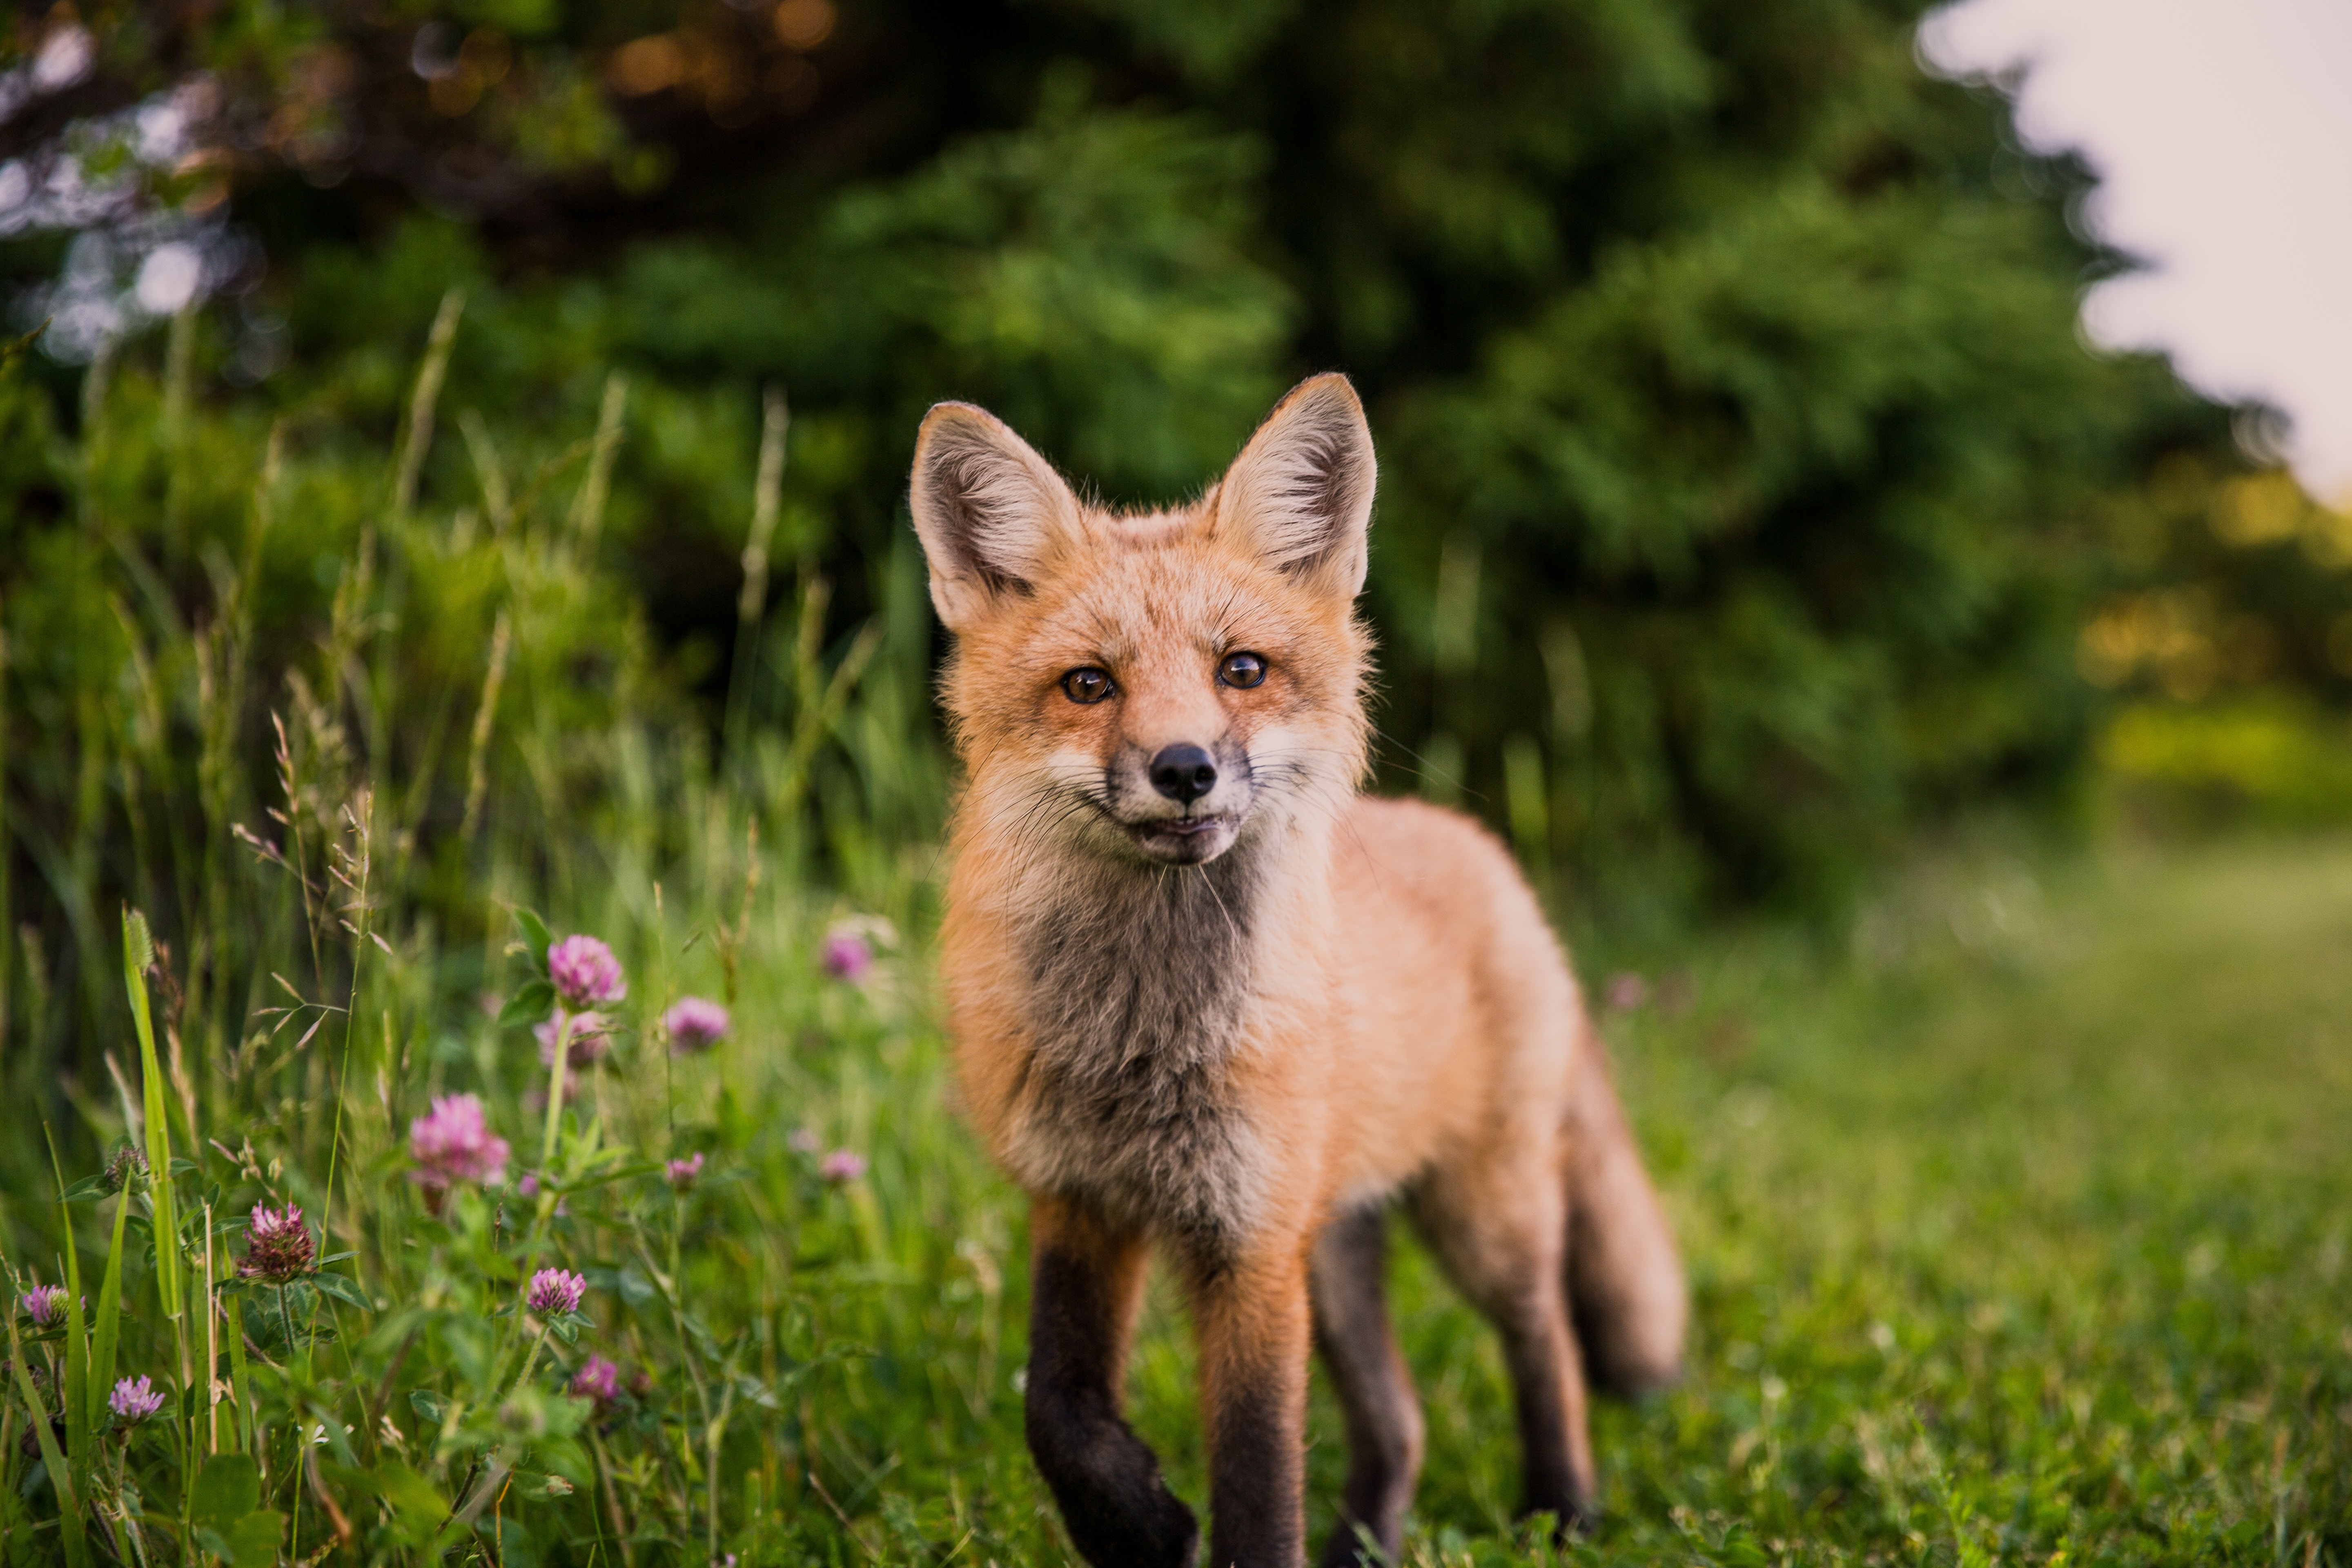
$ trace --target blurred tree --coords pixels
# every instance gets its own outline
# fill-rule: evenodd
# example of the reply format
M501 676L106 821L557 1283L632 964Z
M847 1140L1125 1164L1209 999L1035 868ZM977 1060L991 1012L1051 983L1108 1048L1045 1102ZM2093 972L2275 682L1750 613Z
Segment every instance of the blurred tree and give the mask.
M2210 487L2242 471L2226 419L2149 362L2086 355L2073 325L2083 280L2116 265L2069 226L2085 171L2021 151L1999 94L1921 73L1907 0L376 0L291 7L220 0L22 14L0 135L0 253L59 356L85 358L194 293L218 296L195 351L208 372L391 432L406 365L446 285L473 289L454 395L542 421L550 451L590 419L606 363L638 378L605 541L673 646L729 637L755 384L789 385L797 412L779 549L842 580L836 617L866 615L902 538L903 470L919 410L943 396L984 402L1114 500L1169 499L1211 478L1284 384L1318 367L1349 371L1370 401L1385 466L1370 602L1384 640L1383 767L1479 805L1530 853L1680 897L1821 894L1921 813L2074 778L2098 700L2076 665L2084 616L2173 573L2176 554L2118 543L2158 476L2190 463ZM30 468L2 530L57 515L54 481ZM427 484L470 484L466 453L445 442ZM73 207L68 189L113 191L103 212Z

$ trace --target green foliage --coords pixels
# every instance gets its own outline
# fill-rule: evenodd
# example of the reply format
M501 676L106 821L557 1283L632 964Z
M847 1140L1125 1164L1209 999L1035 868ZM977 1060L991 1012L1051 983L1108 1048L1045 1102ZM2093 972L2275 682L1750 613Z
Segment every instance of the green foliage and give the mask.
M2103 743L2135 782L2250 795L2302 820L2345 771L2323 702L2343 695L2342 519L2241 469L2219 421L2147 363L2090 361L2071 338L2084 251L2061 220L2082 174L2009 147L2000 104L1916 73L1905 10L1851 1L1171 5L1086 0L935 17L804 0L709 8L499 4L210 9L176 31L96 7L105 63L75 115L212 69L236 157L142 176L160 210L231 211L265 246L267 279L69 372L28 354L0 362L0 1026L6 1091L57 1123L56 1163L20 1118L0 1141L0 1242L14 1292L103 1258L94 1311L39 1333L14 1307L0 1449L0 1560L693 1563L1057 1561L1066 1550L1022 1445L1020 1205L953 1123L923 945L945 774L927 720L933 633L898 501L915 417L938 396L984 400L1117 500L1165 500L1210 479L1289 377L1336 363L1367 390L1385 469L1370 606L1384 636L1387 767L1507 821L1528 861L1574 866L1621 963L1641 900L1828 893L1906 826L1990 792L2064 786L2110 689L2134 701ZM1615 1512L1565 1552L1514 1522L1506 1387L1491 1339L1408 1250L1395 1295L1433 1426L1410 1562L2336 1561L2352 1550L2341 1376L2340 1045L2341 853L2071 868L1962 863L1861 910L1851 962L1774 925L1709 943L1608 1025L1695 1270L1701 1322L1686 1385L1600 1424ZM534 1050L552 935L608 938L631 982L589 1060ZM1189 1349L1161 1293L1135 1354L1132 1414L1189 1496L1203 1486ZM419 1184L410 1124L463 1092L513 1146L503 1183ZM283 1279L242 1273L253 1206L297 1205L318 1256ZM910 933L863 986L823 976L821 937L855 910L860 933ZM735 1029L709 1055L672 1057L659 1018L686 992L724 997ZM1336 1413L1318 1394L1312 1510L1320 1529L1340 1479ZM522 1310L530 1276L561 1266L587 1281L579 1312ZM114 1415L111 1381L146 1375L168 1398L144 1421ZM16 278L53 273L63 247L37 237L0 252ZM868 1156L862 1178L827 1177L829 1145Z
M2119 587L2195 574L2192 559L2151 563L2112 525L2168 461L2225 483L2238 468L2222 419L2149 362L2092 359L2073 331L2081 280L2116 265L2068 229L2085 171L2020 153L1997 96L1922 75L1910 45L1916 7L1848 0L1298 4L1074 0L934 17L889 1L774 0L677 11L612 0L222 15L173 44L126 27L109 47L125 83L210 64L226 93L219 125L269 124L227 185L190 185L186 202L224 198L269 256L268 280L197 333L196 378L292 356L262 381L261 402L353 434L396 428L415 335L453 285L470 301L452 374L467 403L494 409L508 486L556 461L591 420L608 364L629 373L632 438L620 449L604 539L646 613L646 656L709 701L729 658L754 386L789 387L796 418L774 549L832 583L824 642L881 611L904 565L903 469L919 411L944 396L984 402L1114 501L1163 502L1211 479L1281 386L1310 369L1345 368L1367 393L1384 470L1369 605L1383 639L1385 774L1507 821L1532 861L1565 861L1597 900L1785 897L1822 906L1907 826L1991 792L2063 799L2084 758L2098 703L2071 659L2077 625ZM484 442L438 446L427 493L474 488ZM919 655L902 644L898 721L924 735ZM35 459L5 493L54 498L72 484ZM152 454L105 468L101 487L155 483Z

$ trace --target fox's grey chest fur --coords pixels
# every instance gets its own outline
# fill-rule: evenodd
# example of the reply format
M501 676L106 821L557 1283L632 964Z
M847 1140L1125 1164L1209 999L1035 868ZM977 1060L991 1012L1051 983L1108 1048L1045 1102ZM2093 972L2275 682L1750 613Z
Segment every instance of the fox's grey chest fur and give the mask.
M1120 1220L1187 1234L1209 1245L1247 1232L1261 1201L1263 1157L1256 1132L1234 1113L1225 1075L1250 996L1254 879L1245 848L1201 867L1118 868L1070 892L1024 923L1021 952L1028 970L1033 1058L1022 1094L1015 1161L1033 1183L1095 1204Z

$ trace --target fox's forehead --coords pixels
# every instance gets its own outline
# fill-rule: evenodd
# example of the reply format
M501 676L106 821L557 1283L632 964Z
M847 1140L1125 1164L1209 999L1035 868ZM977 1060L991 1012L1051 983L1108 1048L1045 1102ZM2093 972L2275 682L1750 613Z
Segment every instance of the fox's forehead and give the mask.
M1118 663L1192 650L1220 650L1283 636L1289 629L1286 585L1276 574L1186 535L1183 518L1157 513L1147 518L1117 520L1121 530L1042 586L1033 631L1042 641Z

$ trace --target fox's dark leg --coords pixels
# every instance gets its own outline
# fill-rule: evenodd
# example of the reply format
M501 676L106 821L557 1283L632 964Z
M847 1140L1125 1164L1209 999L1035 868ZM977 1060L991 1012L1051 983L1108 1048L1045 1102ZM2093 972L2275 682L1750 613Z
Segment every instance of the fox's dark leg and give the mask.
M1523 1513L1551 1512L1564 1534L1595 1517L1596 1475L1589 1432L1586 1385L1566 1298L1564 1265L1568 1219L1565 1188L1546 1161L1530 1159L1523 1166L1437 1173L1413 1197L1415 1224L1458 1287L1498 1328L1514 1391L1523 1461Z
M1038 1199L1032 1209L1033 1297L1025 1416L1027 1438L1035 1462L1059 1505L1070 1537L1081 1554L1098 1568L1190 1568L1199 1532L1190 1510L1169 1491L1151 1451L1122 1420L1120 1394L1124 1360L1140 1296L1146 1255L1143 1237L1058 1200Z
M1372 1208L1340 1215L1328 1225L1318 1242L1311 1264L1316 1343L1330 1374L1346 1422L1350 1461L1337 1526L1320 1559L1324 1568L1347 1568L1368 1560L1399 1560L1403 1517L1412 1497L1423 1452L1425 1426L1390 1321L1385 1293L1387 1254L1384 1210ZM1363 1537L1369 1534L1378 1558L1366 1552Z
M1495 1313L1513 1384L1523 1454L1524 1492L1523 1513L1551 1512L1563 1535L1589 1522L1595 1516L1596 1472L1590 1443L1586 1392L1580 1358L1570 1331L1563 1292L1537 1289Z
M1185 1257L1199 1344L1203 1416L1211 1475L1211 1563L1213 1568L1304 1568L1303 1449L1310 1332L1307 1254L1312 1239L1300 1236L1255 1247L1239 1256Z

